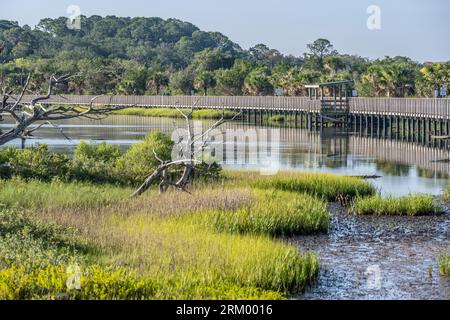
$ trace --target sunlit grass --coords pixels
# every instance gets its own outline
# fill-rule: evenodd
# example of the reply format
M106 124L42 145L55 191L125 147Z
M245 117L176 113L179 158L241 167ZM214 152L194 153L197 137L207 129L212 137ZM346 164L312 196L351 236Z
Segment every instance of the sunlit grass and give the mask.
M0 180L0 203L11 208L24 208L31 209L79 207L82 208L105 205L116 202L121 199L125 199L131 194L132 189L117 187L109 185L95 185L87 183L76 182L72 183L61 182L56 180L50 183L45 183L34 180L27 181L19 178L15 178L11 180Z
M308 234L327 231L330 219L330 215L326 208L326 202L320 199L304 194L280 191L270 189L266 190L259 190L253 192L256 199L253 205L242 207L232 211L226 210L207 211L200 214L194 213L190 218L210 226L219 231L224 231L232 233L239 233L262 234L279 235Z
M114 114L121 115L141 116L146 117L155 117L178 118L183 118L182 114L176 109L162 108L129 108L127 109L119 110L114 112ZM231 111L216 110L206 109L201 109L193 111L192 117L195 119L219 119L223 117L228 119L234 117L235 113Z
M341 197L348 197L353 198L359 196L366 196L375 194L376 190L370 183L359 178L351 177L338 176L330 174L302 173L284 172L271 176L265 176L261 175L257 172L234 172L228 171L227 174L232 183L241 183L248 184L253 187L263 189L273 189L293 192L306 193L315 196L321 197L329 201L334 201Z
M321 230L329 218L322 201L305 195L269 190L253 191L247 188L234 188L230 185L199 185L192 189L192 195L176 192L159 195L154 190L139 199L129 200L130 189L75 183L25 181L15 179L1 182L0 201L7 210L0 218L1 241L0 252L0 299L57 299L62 298L105 299L281 299L287 294L305 289L318 275L318 261L314 254L301 252L294 246L272 238L269 234L300 233ZM67 279L66 266L77 262L84 271L83 290L73 293L63 285ZM246 222L239 232L229 232L233 225L240 226L241 220L223 220L223 228L217 226L214 214L206 217L205 212L221 213L240 212ZM245 214L245 208L252 208L253 214ZM310 208L315 214L307 215Z
M439 268L441 275L450 276L450 255L446 253L443 253L439 255L438 260Z
M441 213L443 209L439 204L435 202L432 196L424 195L410 195L397 198L390 196L384 198L378 195L374 196L362 198L357 198L353 207L353 213L360 215L375 215L379 216L384 215L412 216L427 215Z

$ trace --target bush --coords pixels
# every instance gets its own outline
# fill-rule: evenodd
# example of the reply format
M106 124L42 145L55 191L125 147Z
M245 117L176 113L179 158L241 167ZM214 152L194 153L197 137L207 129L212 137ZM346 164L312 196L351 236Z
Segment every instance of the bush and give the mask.
M411 195L399 198L395 198L391 196L384 198L378 195L364 198L357 198L354 204L353 211L355 214L362 215L401 215L399 216L406 215L411 216L435 214L441 212L442 212L442 207L435 203L432 196L424 195Z
M49 152L47 145L40 145L29 149L19 150L13 147L5 149L0 149L0 178L7 179L17 176L26 179L34 179L44 181L50 181L56 177L64 181L72 180L99 183L108 183L130 185L135 185L144 181L146 177L160 164L153 155L153 149L160 158L167 160L171 159L171 154L173 143L169 137L159 132L153 132L148 135L143 142L134 145L123 155L117 147L106 143L91 145L83 141L77 146L72 160L61 154Z
M153 150L162 160L170 160L173 143L169 137L159 132L153 132L145 138L143 142L135 144L120 158L118 160L116 166L116 172L119 179L127 183L137 184L138 183L142 183L149 174L153 172L160 163L154 157Z
M119 149L115 146L106 143L102 143L98 145L90 145L85 142L81 142L75 150L73 159L71 163L70 174L73 179L84 181L109 182L113 183L117 181L115 164L121 156Z
M65 177L69 169L69 160L67 156L49 151L47 145L38 145L37 147L21 150L11 147L4 149L0 149L0 172L1 178L10 178L14 175L27 179L33 178L45 181L49 181L55 177Z

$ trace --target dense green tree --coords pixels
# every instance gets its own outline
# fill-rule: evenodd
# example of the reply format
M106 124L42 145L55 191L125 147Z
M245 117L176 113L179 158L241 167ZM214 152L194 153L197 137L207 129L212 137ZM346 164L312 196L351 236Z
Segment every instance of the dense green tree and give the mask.
M246 78L251 71L255 67L255 63L249 61L243 60L236 60L232 68L228 69L221 69L216 72L216 90L219 94L228 95L239 95L243 94L243 90L244 82Z
M149 18L139 17L133 18L109 16L81 16L81 30L67 29L66 17L42 19L34 29L12 21L0 20L0 79L12 89L18 90L23 84L28 74L33 72L33 80L29 87L32 92L44 89L51 74L74 74L66 83L55 88L57 93L90 94L189 94L196 89L206 94L233 95L251 94L260 95L272 95L275 88L282 88L287 95L305 95L305 84L348 79L354 80L360 95L401 97L408 96L432 96L437 88L450 86L450 62L421 65L405 57L386 58L373 61L354 55L338 54L329 40L318 39L307 46L308 52L302 57L287 56L261 43L245 51L221 33L202 31L190 23L174 19Z
M426 65L420 69L419 76L417 82L417 90L419 95L425 97L434 97L435 90L438 90L443 87L450 89L450 62L445 63L435 63Z
M215 86L216 82L214 75L214 73L210 71L202 71L197 75L195 79L194 84L195 89L203 91L205 96L208 94L208 89Z
M126 70L122 76L120 81L118 84L117 93L129 95L143 95L147 89L148 69L142 66L137 65L135 66L127 66Z
M274 93L274 88L270 80L270 69L266 67L258 67L250 72L247 76L244 81L244 93L248 95L270 95Z
M319 70L323 70L324 66L324 59L329 56L337 55L337 52L334 47L329 40L320 38L316 40L312 43L307 45L307 48L309 52L305 54L306 62L309 67L314 68Z
M410 96L415 94L415 84L418 74L418 65L408 58L402 57L397 57L393 58L387 57L386 59L374 61L364 74L361 75L361 79L358 83L358 88L363 95L372 96L401 97Z
M172 75L170 79L170 83L171 93L174 94L186 95L190 95L191 93L194 89L194 81L195 75L191 72L187 70L182 70L184 71L180 71L173 74Z

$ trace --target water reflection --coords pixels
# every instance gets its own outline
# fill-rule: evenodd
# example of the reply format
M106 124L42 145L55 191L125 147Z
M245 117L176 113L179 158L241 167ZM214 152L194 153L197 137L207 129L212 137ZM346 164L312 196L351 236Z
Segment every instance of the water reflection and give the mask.
M412 192L420 192L434 194L440 194L446 185L450 172L450 164L443 159L449 159L449 152L445 147L431 144L384 138L357 132L347 132L340 129L326 129L318 131L311 131L304 129L281 127L280 131L279 156L276 165L282 170L297 170L334 173L342 175L378 175L383 177L372 182L385 194L403 195ZM148 132L156 130L171 134L175 128L184 126L184 121L164 118L147 118L128 116L113 116L100 121L73 119L60 124L66 134L71 140L65 139L58 131L48 126L38 131L39 139L27 141L27 146L38 143L46 143L53 150L70 154L80 141L88 141L92 143L108 142L118 145L124 150L134 143L141 141ZM248 129L248 125L237 123L226 123L222 129ZM245 164L227 164L223 166L241 169L250 168L255 169L255 165ZM245 158L250 159L253 155L247 153L258 152L258 148L245 148ZM10 126L6 120L0 124L0 130ZM259 133L263 127L250 126ZM20 141L13 141L12 145L20 146ZM206 122L202 124L205 129L208 125ZM231 143L225 139L225 145Z

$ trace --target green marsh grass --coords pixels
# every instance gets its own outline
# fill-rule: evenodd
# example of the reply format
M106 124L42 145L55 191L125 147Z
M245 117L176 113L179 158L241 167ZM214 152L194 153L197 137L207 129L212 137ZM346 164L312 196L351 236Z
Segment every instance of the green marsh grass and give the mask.
M322 198L328 201L334 201L341 197L347 197L354 198L358 196L365 196L374 195L376 192L375 188L369 183L360 178L352 177L337 176L332 174L300 173L285 172L272 176L263 176L256 172L229 172L227 174L232 183L239 183L248 184L252 187L260 189L273 189L292 192L305 193Z
M318 275L318 261L313 253L302 253L294 246L269 236L278 228L297 228L287 215L278 217L275 223L266 218L270 211L261 213L261 219L247 222L248 229L243 229L241 234L234 234L206 226L195 217L195 213L236 211L256 205L258 198L264 198L265 190L253 191L246 188L233 188L229 185L214 186L200 185L193 190L191 195L172 192L159 196L155 189L139 199L127 200L130 189L106 185L102 186L79 183L65 183L56 181L49 183L15 179L1 182L0 201L8 214L0 217L3 240L9 237L9 241L2 241L1 256L10 258L0 258L0 298L11 299L56 299L60 298L109 299L281 299L290 293L305 289ZM83 283L86 288L100 288L96 290L82 290L76 294L61 286L67 278L66 267L75 261L85 272L86 277ZM288 200L288 193L276 192L263 201L269 202L274 199ZM316 203L318 212L323 209L322 202L311 199L307 200ZM296 199L291 204L284 206L295 213ZM5 217L12 217L16 222L12 223ZM118 275L123 275L122 281Z
M132 192L132 188L123 188L110 185L96 185L88 183L74 182L69 183L56 180L49 183L40 182L36 180L25 180L18 178L14 178L10 180L0 180L0 203L8 207L13 208L35 209L62 208L77 206L82 208L106 205L116 202L121 199L126 199Z
M175 109L163 108L147 108L149 109L141 108L129 108L124 110L115 111L114 114L121 115L126 115L148 117L156 117L179 118L183 118L179 111ZM195 119L219 119L223 117L227 119L231 119L237 114L231 111L227 111L207 109L200 109L198 110L194 110L192 117Z
M450 254L445 253L441 253L438 258L439 269L441 274L442 275L446 276L450 276Z
M362 198L357 198L354 203L353 210L354 213L360 215L374 215L378 216L385 215L410 216L415 216L436 214L442 212L443 208L434 201L433 197L428 195L414 194L397 198L390 196L384 198L378 195Z
M268 189L266 190L256 190L253 192L255 199L254 204L249 206L245 206L232 211L226 210L207 211L201 214L196 213L191 216L192 219L201 221L219 231L224 231L232 233L241 233L279 235L309 234L328 231L330 215L326 208L326 202L315 197L304 194Z
M443 196L445 200L448 200L446 201L450 200L450 184L449 184L444 191L444 196Z

